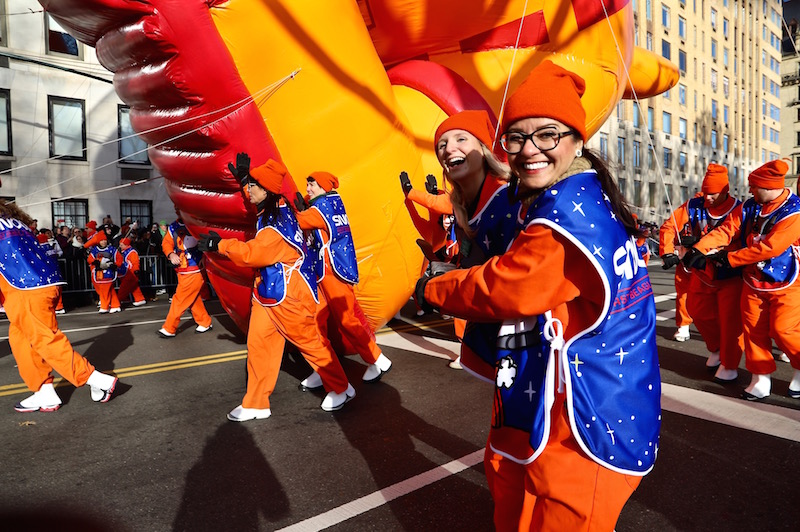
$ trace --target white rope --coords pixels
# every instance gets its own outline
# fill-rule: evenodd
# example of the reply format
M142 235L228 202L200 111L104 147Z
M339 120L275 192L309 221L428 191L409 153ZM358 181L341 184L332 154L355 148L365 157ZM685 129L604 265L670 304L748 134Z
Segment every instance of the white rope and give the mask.
M511 61L505 86L500 110L498 117L497 126L492 145L492 151L494 152L503 117L507 95L518 49L525 17L527 12L528 0L525 0L519 26Z
M130 154L123 158L119 158L110 162L93 168L86 172L58 182L20 198L17 201L42 193L52 188L85 176L104 168L122 161L126 158L148 151L151 147L158 147L194 133L210 126L226 118L253 101L259 108L273 94L287 82L302 70L299 68L283 78L238 101L221 108L210 111L201 115L191 117L147 130L143 134L149 133L215 115L227 111L224 115L200 126ZM60 155L13 168L13 171L54 160L60 159L64 155ZM105 142L98 145L100 147L138 136L134 134ZM50 202L51 201L21 205L19 206L23 208ZM96 191L73 196L78 197L92 195L101 191ZM0 175L7 173L12 169L0 172ZM82 153L82 149L74 153ZM110 188L102 191L114 190ZM256 98L261 98L257 103ZM61 200L70 198L59 198ZM122 186L129 186L129 183Z

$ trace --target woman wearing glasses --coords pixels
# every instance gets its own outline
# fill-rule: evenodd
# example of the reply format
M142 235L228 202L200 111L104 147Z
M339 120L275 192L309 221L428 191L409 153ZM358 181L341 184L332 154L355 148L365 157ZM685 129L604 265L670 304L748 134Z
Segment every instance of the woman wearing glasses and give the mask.
M475 267L419 281L416 292L418 302L473 321L504 320L496 342L493 419L485 456L487 479L495 501L495 523L497 530L612 530L625 503L655 461L660 423L660 382L655 341L655 310L650 282L633 238L639 234L634 220L603 162L583 149L586 138L585 113L581 101L585 86L582 78L546 60L538 66L507 101L500 144L508 154L511 175L509 187L521 202L519 233L505 253Z

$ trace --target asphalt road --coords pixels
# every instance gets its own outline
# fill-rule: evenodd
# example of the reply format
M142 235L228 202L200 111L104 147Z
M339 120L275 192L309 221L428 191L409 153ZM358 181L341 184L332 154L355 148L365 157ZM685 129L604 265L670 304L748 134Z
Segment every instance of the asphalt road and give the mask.
M115 315L98 315L92 306L72 309L58 321L76 348L101 370L117 373L122 387L108 404L92 403L87 389L64 384L56 388L65 404L55 413L19 414L12 406L30 393L21 384L7 340L8 321L0 318L0 528L9 530L155 531L340 530L492 530L492 505L481 462L490 417L491 388L446 364L457 352L450 321L434 315L417 318L410 304L378 334L378 342L395 365L379 384L362 383L363 361L351 355L341 361L358 394L341 412L327 413L318 408L324 394L298 391L297 384L310 370L299 356L287 353L272 401L272 418L239 424L226 421L225 414L241 402L245 383L245 339L215 300L207 303L215 328L197 335L188 313L174 340L156 337L169 303L162 299ZM650 269L660 315L658 341L663 383L663 421L658 461L624 509L617 531L668 530L798 530L800 513L796 488L800 469L800 401L785 397L792 368L779 361L771 397L757 405L737 398L750 376L743 368L737 385L716 385L704 367L705 349L696 330L685 344L672 341L673 277L655 265Z

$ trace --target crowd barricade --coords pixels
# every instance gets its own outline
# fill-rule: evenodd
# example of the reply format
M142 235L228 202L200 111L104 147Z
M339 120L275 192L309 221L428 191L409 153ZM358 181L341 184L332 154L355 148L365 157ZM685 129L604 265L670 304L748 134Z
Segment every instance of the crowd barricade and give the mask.
M177 275L174 268L164 255L141 255L140 260L140 287L144 290L151 289L156 290L174 288L177 284ZM64 294L72 293L93 292L94 290L91 281L90 267L85 259L59 259L59 264L63 277L67 284L63 289ZM120 285L118 279L116 286Z

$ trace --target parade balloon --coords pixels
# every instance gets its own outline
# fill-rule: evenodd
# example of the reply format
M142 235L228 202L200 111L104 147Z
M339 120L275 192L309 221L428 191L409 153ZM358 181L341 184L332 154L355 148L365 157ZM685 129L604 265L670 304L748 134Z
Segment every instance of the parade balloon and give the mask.
M415 242L418 237L397 178L405 170L415 187L423 187L426 173L442 174L432 150L432 137L439 123L450 114L466 109L486 109L496 121L507 90L513 91L536 65L546 58L584 77L587 87L583 100L589 134L596 132L622 97L649 97L673 87L679 76L674 65L634 45L632 0L507 0L181 0L39 0L48 13L79 40L96 48L99 62L113 73L118 96L130 107L132 128L150 145L149 158L164 177L168 193L194 236L216 229L223 237L252 238L255 214L228 168L238 152L248 152L255 167L272 158L284 163L294 180L283 185L289 195L313 171L326 171L338 175L357 250L360 278L356 294L373 329L388 321L408 299L423 268L423 257ZM206 263L209 277L226 311L246 330L253 273L209 252Z

